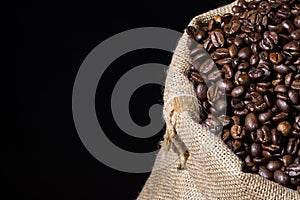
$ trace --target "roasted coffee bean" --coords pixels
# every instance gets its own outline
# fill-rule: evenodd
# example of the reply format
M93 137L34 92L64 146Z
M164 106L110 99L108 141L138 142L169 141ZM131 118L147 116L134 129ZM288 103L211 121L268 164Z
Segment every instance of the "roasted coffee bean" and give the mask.
M258 119L261 123L263 123L269 120L272 116L272 112L269 108L267 111L268 112L266 112L259 114Z
M298 17L295 17L294 21L294 25L298 28L300 28L300 16L296 16Z
M226 34L230 35L234 34L238 32L241 26L241 23L237 20L232 20L234 21L230 21L228 24L224 25L224 28L223 29Z
M271 140L271 136L270 132L266 127L264 124L265 127L263 129L261 128L262 129L257 129L257 139L259 142L264 144L267 143Z
M291 130L291 126L289 122L287 121L283 121L279 123L277 127L277 130L282 133L283 136L287 136L290 132Z
M237 125L233 125L231 128L230 132L232 137L235 139L240 139L244 137L245 135L245 129L241 126Z
M300 175L300 164L291 164L287 166L286 169L286 173L291 177L296 177Z
M249 62L246 62L244 61L240 63L238 67L238 70L242 70L240 71L247 70L249 67Z
M283 74L288 74L290 71L289 67L283 64L279 64L281 65L274 65L273 69L277 72Z
M222 135L222 140L226 142L230 137L230 135L231 135L229 130L228 129L224 129L226 130L223 130Z
M286 152L291 155L293 156L294 155L298 152L299 146L299 139L294 138L290 138L288 143L287 146Z
M282 185L286 185L289 181L289 177L282 171L281 170L277 170L275 171L273 176L275 181L280 184Z
M195 83L199 84L200 83L204 83L204 81L201 75L200 74L196 72L192 72L191 74L191 78Z
M239 75L235 81L236 84L239 85L245 86L250 84L250 78L248 74L247 73L243 73Z
M288 117L288 113L282 112L278 114L273 117L272 120L277 122L282 121Z
M278 160L271 160L273 161L269 161L266 165L266 167L269 171L273 172L281 168L281 162Z
M232 79L234 75L234 74L233 70L229 64L224 64L226 65L223 65L222 71L223 71L225 75L224 74L225 78L226 79Z
M281 160L284 166L286 167L292 163L293 161L293 157L290 155L284 155Z
M208 89L206 85L204 84L200 84L197 86L196 93L197 97L201 100L205 99L207 95L207 89Z
M248 74L251 79L257 79L261 78L264 74L264 72L260 69L258 69L254 67L250 69L248 73Z
M282 84L278 85L277 85L274 90L275 92L286 93L287 93L287 87L284 85L280 85Z
M258 128L258 122L257 117L254 113L250 113L246 116L245 121L245 126L247 130L252 131L253 131Z
M258 157L261 153L262 149L260 144L258 143L252 143L251 148L251 155L254 157Z
M271 130L271 139L273 144L277 145L281 143L281 138L282 138L280 133L279 133L275 128Z
M241 148L242 144L243 143L239 140L229 140L227 143L228 147L233 151L235 152L239 150Z
M269 59L273 64L278 64L282 62L283 58L282 54L277 52L272 52L271 54L270 52Z
M291 33L289 37L293 40L300 40L300 29L298 29L292 32Z
M277 99L276 102L276 104L281 111L284 112L289 112L290 110L290 108L287 102L281 99Z
M253 54L250 58L249 63L252 67L253 66L257 64L259 60L258 56L255 54Z
M211 34L211 40L214 46L218 48L219 47L223 47L225 43L225 40L223 34L222 35L221 31L213 31Z
M231 93L232 97L238 97L244 93L245 91L244 86L237 86L239 87L235 87L232 91Z
M238 56L240 60L241 59L245 60L249 58L250 58L251 54L251 49L248 47L244 47L238 52Z
M298 104L299 102L299 93L294 90L289 90L288 92L288 96L292 103L294 104Z
M296 90L300 90L300 80L294 80L291 85L291 88Z
M272 174L267 168L263 166L259 166L259 169L258 174L263 177L267 179L272 179L273 175Z
M262 152L263 157L269 159L269 160L273 159L273 155L268 151L264 150Z

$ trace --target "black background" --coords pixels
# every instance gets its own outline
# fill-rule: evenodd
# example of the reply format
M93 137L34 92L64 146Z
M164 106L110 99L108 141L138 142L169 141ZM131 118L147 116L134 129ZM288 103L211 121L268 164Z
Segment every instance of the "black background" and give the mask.
M178 3L171 1L162 5L163 1L141 1L134 3L130 1L94 3L86 1L77 2L35 2L19 4L16 9L18 36L16 50L16 61L17 65L16 84L17 104L16 127L18 135L18 142L9 143L9 150L12 154L8 156L9 169L4 174L10 197L18 196L24 199L39 199L43 200L58 199L82 199L86 200L95 199L135 199L150 173L138 174L133 174L116 171L102 164L90 155L81 142L77 134L72 117L72 89L76 74L82 62L91 50L104 40L123 31L140 27L163 27L182 32L193 16L217 7L226 3L220 0L202 1L182 1ZM116 77L121 76L124 70L117 69L118 63L125 63L128 67L127 71L135 65L155 61L165 64L169 64L171 55L161 51L155 58L149 56L152 52L142 51L134 52L138 59L132 64L132 55L127 55L109 68L109 73L105 74L104 82L100 82L99 86L104 85L107 90L111 89L117 80L110 77L111 72ZM157 148L157 144L162 136L163 131L155 137L145 141L135 140L119 132L109 117L105 119L101 119L101 123L106 125L114 135L109 137L114 143L125 149L137 152L143 152ZM135 99L139 102L145 101L146 107L155 102L162 103L160 87L152 85L143 88L136 92ZM136 104L139 109L131 114L136 122L141 125L147 125L147 108L142 108L141 104ZM96 98L96 106L97 112L103 112L103 109L109 107L109 95L104 97L97 93Z

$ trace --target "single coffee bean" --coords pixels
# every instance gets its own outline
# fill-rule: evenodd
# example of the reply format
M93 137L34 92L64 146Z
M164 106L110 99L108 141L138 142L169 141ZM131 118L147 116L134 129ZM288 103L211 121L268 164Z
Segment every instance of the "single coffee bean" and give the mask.
M286 169L286 173L291 177L296 177L300 175L300 164L291 164L287 166Z
M238 49L236 45L234 44L233 44L229 46L229 49L228 47L230 57L234 58L235 57L236 57L238 53Z
M233 70L229 64L225 64L225 66L224 64L222 70L225 74L225 79L229 79L228 80L233 78L234 74Z
M251 55L249 62L250 65L253 66L257 64L259 60L258 56L256 54L252 54L254 55Z
M293 161L293 157L290 155L284 155L281 160L282 160L283 165L286 167L292 163Z
M230 132L232 137L235 139L240 139L244 137L245 135L245 129L241 126L237 125L233 125L231 128Z
M259 169L258 174L263 177L267 179L272 179L273 176L271 172L267 169L265 169L267 168L263 166L259 166Z
M271 135L270 131L266 125L262 125L264 126L261 129L257 129L257 139L260 143L264 144L269 142L271 139Z
M280 170L276 170L274 173L274 180L278 183L282 185L286 185L289 181L289 177L282 171Z
M283 57L281 53L277 52L272 52L271 54L270 52L269 59L273 64L278 64L282 62Z
M258 143L252 143L251 148L251 155L254 157L258 157L261 153L262 149L260 144Z
M295 17L294 21L294 25L298 28L300 28L300 16L296 16L298 17Z
M266 112L259 114L258 120L262 123L263 123L269 120L272 116L272 112L269 108L267 111L268 112Z
M239 59L243 59L244 60L250 58L251 54L251 49L248 47L243 47L238 53L238 55Z
M299 146L299 140L295 138L290 138L288 143L287 146L286 152L291 155L293 156L294 155L298 152Z
M291 130L291 126L289 122L287 121L283 121L279 123L277 127L277 131L281 132L283 136L287 136L290 132Z
M294 90L289 90L288 92L288 96L292 103L295 104L299 104L299 93Z
M262 152L263 157L270 160L273 159L273 155L268 151L264 150Z
M279 84L279 85L276 86L274 90L275 92L286 93L287 93L287 87L284 85Z
M284 74L288 74L290 71L289 67L283 64L279 64L281 65L274 65L273 69L279 73Z
M200 84L197 86L196 93L197 97L201 100L205 99L207 95L207 89L208 89L206 85L204 84Z
M239 140L230 140L227 142L227 146L234 152L238 151L241 147L242 146L242 142Z
M258 128L258 123L256 115L254 113L250 113L246 116L245 121L245 126L247 130L252 131L253 131Z
M292 32L291 33L289 37L293 40L300 40L300 29L298 29Z
M239 86L235 88L234 88L231 93L232 97L238 97L244 93L245 91L244 86Z
M289 112L290 110L290 108L287 102L281 99L277 99L276 102L276 104L281 111L284 112Z
M288 113L282 112L278 114L273 117L272 120L276 122L282 121L288 117Z
M300 80L294 80L291 85L291 88L296 90L300 90Z
M273 172L281 168L281 162L278 160L271 160L273 161L269 161L266 165L266 168L272 172Z
M223 34L222 35L221 31L213 31L211 34L211 40L214 46L218 48L219 47L223 47L225 43L225 40Z
M281 143L281 138L282 138L280 133L274 128L275 129L271 129L271 139L273 144L277 145Z

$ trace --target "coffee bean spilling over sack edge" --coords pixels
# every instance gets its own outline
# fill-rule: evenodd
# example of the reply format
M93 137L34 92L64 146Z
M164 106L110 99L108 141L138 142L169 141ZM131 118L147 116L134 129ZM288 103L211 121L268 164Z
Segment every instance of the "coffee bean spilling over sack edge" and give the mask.
M190 26L186 30L189 36L188 47L191 51L192 64L188 73L189 80L194 84L196 94L200 102L202 111L200 115L202 124L210 128L212 132L220 133L222 139L227 145L243 162L243 171L254 173L285 186L300 191L300 74L300 2L295 0L271 0L267 1L255 0L247 3L243 0L239 0L238 4L232 8L233 14L226 14L222 16L218 16L206 23ZM211 58L219 69L214 70L213 65L207 60L203 60L203 51L209 52ZM221 99L222 91L217 91L217 88L223 88L227 100ZM206 85L207 81L216 80L216 84ZM219 115L220 111L227 109L226 114ZM218 81L217 77L222 77Z

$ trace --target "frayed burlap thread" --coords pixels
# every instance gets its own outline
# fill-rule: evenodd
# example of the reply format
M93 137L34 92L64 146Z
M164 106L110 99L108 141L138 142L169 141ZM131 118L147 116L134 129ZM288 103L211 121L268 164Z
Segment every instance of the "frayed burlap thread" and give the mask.
M195 94L193 86L187 78L186 73L190 65L189 51L187 48L187 41L188 35L184 33L178 44L173 56L172 61L168 70L165 83L164 98L164 118L166 122L166 132L162 143L162 147L158 154L152 171L137 199L140 200L161 200L188 199L199 200L222 199L258 199L295 200L300 199L300 195L295 191L282 186L257 175L242 172L242 164L238 157L227 147L219 137L209 131L198 123L200 110L198 101ZM202 21L207 21L215 16L230 12L232 7L236 2L228 5L198 16L191 21L189 25L195 25Z

